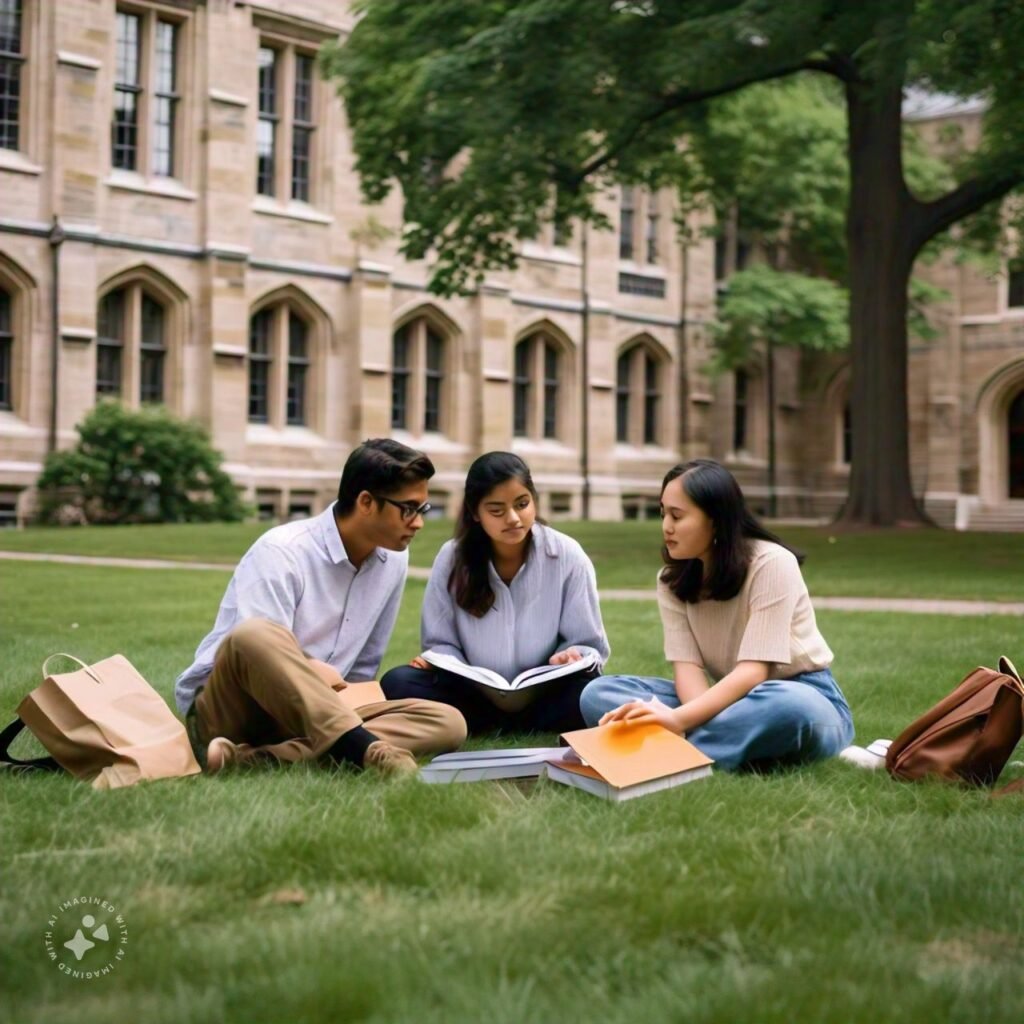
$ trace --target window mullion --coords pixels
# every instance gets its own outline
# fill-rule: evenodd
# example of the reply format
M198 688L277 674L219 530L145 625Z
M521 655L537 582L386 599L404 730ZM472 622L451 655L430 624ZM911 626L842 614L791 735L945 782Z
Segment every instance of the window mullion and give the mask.
M635 446L640 443L641 432L643 428L643 382L639 374L643 373L641 346L637 345L630 353L630 410L629 425L627 429L628 443Z
M147 124L151 137L148 152L150 174L181 179L180 152L181 124L180 109L181 94L180 89L181 63L178 59L184 35L181 24L153 16L151 30L148 34L151 46L150 83ZM162 38L170 44L162 49ZM161 30L170 30L167 35Z
M647 210L647 189L637 188L635 194L635 210L633 220L632 243L635 263L642 264L646 262L645 245L645 229Z
M615 444L629 444L629 420L631 403L630 399L629 362L629 353L618 353L615 364Z
M173 85L173 95L171 100L172 126L170 137L171 153L171 173L174 178L185 181L186 156L185 105L183 100L188 52L188 40L183 26L179 24L175 29L172 56L174 80Z
M544 365L545 351L544 335L537 333L531 341L532 349L531 357L532 369L532 377L531 396L533 404L530 414L530 419L532 431L531 436L542 441L544 434L545 382L545 369Z
M142 290L139 284L131 284L127 290L127 300L125 304L125 318L123 335L121 397L125 404L133 408L139 407L140 383L141 330L141 312Z
M527 343L528 358L525 363L529 382L526 405L526 437L533 439L539 437L538 420L538 414L540 403L538 396L538 374L537 370L538 354L538 345L536 335L531 335Z
M0 49L0 148L29 151L28 136L30 124L25 103L26 96L31 92L26 83L28 76L24 56L29 50L26 40L24 5L16 5L15 10L9 13L8 29L12 34L5 37L3 45Z
M280 50L280 63L278 83L280 101L277 109L278 117L277 127L278 139L275 156L275 194L281 202L288 203L291 199L292 132L294 117L295 79L295 47L290 45Z
M307 52L294 51L293 62L294 73L292 77L293 91L291 136L289 142L289 198L311 203L317 198L313 186L316 108L318 93L316 86L315 58Z
M653 443L660 443L661 435L660 423L663 405L661 392L662 384L660 366L658 361L651 352L645 351L642 362L643 370L644 415L642 423L643 434L642 439L644 444ZM651 408L650 425L650 437L648 437L648 408L649 404ZM648 377L649 370L651 375L650 381Z
M412 386L410 390L410 427L416 434L423 434L425 430L426 400L426 321L421 317L414 322L410 340L410 363L412 378Z
M136 171L147 177L151 176L153 164L150 148L153 136L151 125L154 109L152 98L155 82L155 17L152 13L140 14L141 24L139 54L139 91L137 95L137 117L138 130Z
M647 237L645 241L647 251L646 256L647 262L652 265L656 265L662 260L660 238L661 219L660 214L659 197L655 193L649 200L650 204L648 212Z
M275 308L273 313L271 350L272 354L270 393L270 403L268 421L275 428L283 428L286 424L287 392L287 379L289 348L288 326L289 310L287 302L281 302Z
M618 254L619 260L635 260L636 209L636 200L637 190L634 186L623 185L620 190L619 209L619 231Z
M10 410L15 407L14 396L14 370L16 364L14 350L15 315L13 296L4 289L0 287L0 409Z

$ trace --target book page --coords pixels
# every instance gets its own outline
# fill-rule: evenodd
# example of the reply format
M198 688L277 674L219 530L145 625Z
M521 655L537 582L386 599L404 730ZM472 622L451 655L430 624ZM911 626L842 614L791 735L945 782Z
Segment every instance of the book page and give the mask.
M507 690L511 689L509 682L498 673L484 667L468 665L452 656L428 650L421 655L424 660L435 667L499 690Z
M525 670L515 677L510 686L515 689L545 682L588 669L597 663L597 657L591 652L576 661L560 665L545 665Z

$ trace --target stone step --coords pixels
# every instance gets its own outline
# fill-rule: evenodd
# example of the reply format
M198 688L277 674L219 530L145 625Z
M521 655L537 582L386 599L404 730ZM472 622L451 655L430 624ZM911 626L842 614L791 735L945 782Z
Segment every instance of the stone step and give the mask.
M1024 501L1008 501L995 505L980 505L971 509L967 523L967 529L973 531L996 532L1024 532Z

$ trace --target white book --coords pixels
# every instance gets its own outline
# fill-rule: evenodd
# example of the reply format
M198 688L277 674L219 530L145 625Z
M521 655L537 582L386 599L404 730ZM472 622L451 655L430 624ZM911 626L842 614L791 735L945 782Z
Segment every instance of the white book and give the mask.
M620 802L671 788L712 775L711 765L702 766L643 782L621 787L617 787L606 780L596 772L584 774L579 770L586 766L565 767L549 762L546 768L546 774L553 781L578 788L612 802Z
M471 681L502 710L511 711L520 710L527 705L534 694L526 694L528 689L590 668L600 663L594 652L585 654L578 660L559 665L544 665L525 670L510 681L493 670L479 666L469 665L450 655L429 650L420 655L424 660L436 668L459 675Z
M439 767L456 767L468 761L486 760L501 763L523 760L543 760L549 758L557 758L561 753L571 750L565 746L525 748L500 748L484 750L462 750L435 756L428 764Z
M489 779L538 777L544 773L546 765L552 761L575 756L569 747L535 747L531 748L511 748L491 750L463 751L437 756L420 770L420 776L423 781L436 784L479 781Z

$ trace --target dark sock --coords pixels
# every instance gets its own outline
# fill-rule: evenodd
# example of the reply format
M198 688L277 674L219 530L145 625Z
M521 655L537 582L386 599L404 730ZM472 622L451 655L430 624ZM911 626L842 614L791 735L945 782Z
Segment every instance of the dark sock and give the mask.
M328 756L336 762L347 762L362 768L367 747L380 739L361 725L343 734L327 751Z

